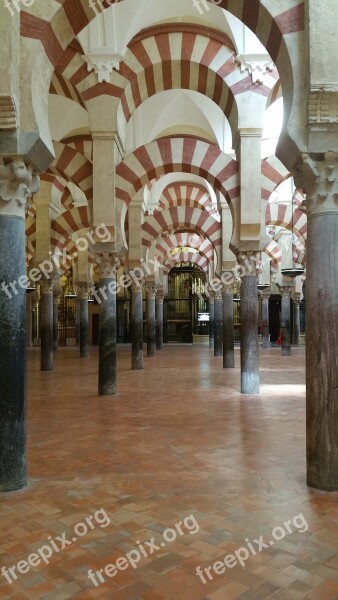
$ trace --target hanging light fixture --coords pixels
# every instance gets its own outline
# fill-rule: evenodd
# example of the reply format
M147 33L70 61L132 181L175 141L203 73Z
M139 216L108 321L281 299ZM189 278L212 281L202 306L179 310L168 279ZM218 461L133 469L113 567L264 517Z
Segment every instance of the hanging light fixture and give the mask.
M302 275L305 271L303 267L297 267L295 266L293 250L294 246L294 195L292 195L292 200L291 204L292 212L292 239L291 243L292 263L292 267L288 268L282 268L281 271L282 275L292 278Z
M92 291L89 291L88 296L88 303L90 302L94 302L94 297L93 299Z
M36 291L36 286L29 281L28 280L26 287L26 292L29 293L35 291Z

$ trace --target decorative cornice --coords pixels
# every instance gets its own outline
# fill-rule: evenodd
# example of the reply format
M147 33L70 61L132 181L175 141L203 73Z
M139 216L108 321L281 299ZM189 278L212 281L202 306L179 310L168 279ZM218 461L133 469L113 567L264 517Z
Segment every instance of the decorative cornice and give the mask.
M308 109L309 123L324 124L338 123L338 87L335 83L331 85L324 85L312 86L309 95Z
M135 44L150 37L163 34L178 33L191 33L207 37L220 43L228 47L235 52L234 43L228 35L218 30L198 24L186 23L168 23L164 24L153 26L141 30L128 44L128 48L130 48Z
M18 129L18 122L16 105L14 97L12 95L0 94L0 130L14 130Z

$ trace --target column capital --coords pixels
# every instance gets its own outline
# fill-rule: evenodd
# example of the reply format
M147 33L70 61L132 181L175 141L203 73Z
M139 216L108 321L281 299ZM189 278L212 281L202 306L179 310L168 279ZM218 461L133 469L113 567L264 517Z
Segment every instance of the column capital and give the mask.
M147 286L146 288L147 298L150 299L155 299L156 292L156 288L151 286Z
M40 293L41 295L46 294L53 294L53 279L42 276L42 277L39 283L40 283Z
M306 207L308 212L312 215L330 213L338 213L338 152L328 152L323 155L321 161L309 154L302 154L295 168L294 175L296 186L302 189L306 194Z
M38 191L39 187L39 177L34 174L31 166L26 164L21 160L17 160L5 165L3 159L0 163L0 214L11 216L16 216L24 218L26 205L29 198L31 198L32 194Z
M137 293L141 293L142 295L144 282L140 281L136 282L138 283L133 282L131 288L133 294Z
M222 290L221 290L214 292L214 299L217 300L222 300L223 298Z
M294 286L279 286L279 287L282 297L288 297L290 298L292 293L293 287Z
M248 276L257 277L261 269L261 253L254 251L239 251L237 255L237 259L238 263L242 270L242 273L239 275L242 277Z
M261 292L261 296L263 304L264 303L269 303L270 295L270 291L266 291L268 292Z
M110 279L115 277L119 262L119 258L117 253L103 252L97 255L97 260L99 264L99 275L100 279Z
M76 282L75 285L75 290L77 294L78 299L82 300L86 300L88 299L89 287L87 283L88 282Z

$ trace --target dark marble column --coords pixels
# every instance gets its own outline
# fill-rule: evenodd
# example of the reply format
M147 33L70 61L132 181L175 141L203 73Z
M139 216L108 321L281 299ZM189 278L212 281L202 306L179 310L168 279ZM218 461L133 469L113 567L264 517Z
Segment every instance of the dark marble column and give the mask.
M53 293L53 351L55 352L57 351L59 346L58 339L58 302L59 294L54 292Z
M157 291L156 294L156 347L159 351L163 349L163 305L164 297L162 291Z
M214 305L214 356L218 357L223 355L223 311L222 292L216 292L215 296Z
M293 337L292 341L294 345L299 345L300 341L300 299L298 298L294 298L293 303Z
M215 310L215 306L214 302L215 298L214 292L210 292L209 299L209 349L214 349L214 324Z
M257 285L258 281L257 272L257 265L260 259L260 254L249 253L241 253L238 259L242 269L241 296L240 308L241 324L241 394L259 394L260 390L259 361L258 328L258 294Z
M17 286L16 293L8 286L10 282L17 282L19 278L25 275L26 268L25 261L25 231L24 208L21 217L1 214L4 203L1 199L1 188L0 191L0 279L1 283L0 296L0 317L1 325L0 348L0 458L0 493L20 489L26 485L26 457L25 452L26 436L25 413L26 399L25 386L26 364L26 291L23 287Z
M143 306L142 285L133 285L132 290L132 310L131 327L132 349L132 370L139 370L143 369Z
M269 293L263 292L262 295L262 345L263 349L267 349L270 347L269 326L269 300L270 296Z
M34 292L32 299L32 318L31 316L32 322L32 341L34 347L36 345L37 333L37 314L36 297Z
M233 286L224 286L223 295L223 368L234 368L235 364L234 345L234 317L233 294Z
M281 289L282 296L281 303L281 320L282 348L282 356L291 356L291 312L290 299L292 288L288 286L282 286Z
M151 357L155 356L156 352L156 330L155 307L155 288L148 287L147 290L147 357Z
M307 462L307 482L309 486L326 491L338 491L338 297L338 208L337 204L338 190L338 152L329 152L311 156L306 154L299 160L295 174L296 186L302 188L306 195L307 223L306 320L306 400ZM325 133L321 133L321 143L328 144L322 148L331 146L333 138L325 139Z
M309 486L328 491L338 491L338 317L338 214L335 198L332 202L332 212L327 214L308 213L306 309L307 309L306 332L306 373L307 395L307 482ZM331 195L323 203L323 196L318 190L318 208L327 203ZM338 193L338 166L336 161L335 178L336 183L333 189Z
M117 391L117 381L116 338L117 334L116 323L116 284L115 259L105 256L100 268L100 300L99 358L98 392L100 396L105 396L116 395ZM82 345L84 352L88 347L88 301L86 309L83 301L82 307L83 325L83 331Z
M31 168L26 166L20 159L6 165L0 159L0 326L1 330L0 341L0 493L18 490L25 486L27 481L26 456L26 284L25 235L25 209L28 197L38 190L38 180L32 173ZM2 153L6 148L6 138L4 141Z
M40 290L40 324L41 332L40 330L41 344L41 371L48 371L53 370L53 285L51 281L46 279L41 281Z
M76 345L78 346L80 343L80 306L78 301L76 301L75 316L75 331Z
M81 358L89 356L89 321L88 298L88 292L85 288L78 293L79 312L80 318L79 330L80 328L80 356Z

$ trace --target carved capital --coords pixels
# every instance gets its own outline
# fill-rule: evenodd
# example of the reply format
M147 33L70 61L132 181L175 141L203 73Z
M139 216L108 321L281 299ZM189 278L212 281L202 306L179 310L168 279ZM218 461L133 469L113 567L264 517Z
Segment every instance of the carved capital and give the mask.
M261 270L261 253L253 251L242 252L240 251L237 255L237 260L239 265L240 277L253 276L257 277Z
M151 300L155 299L156 292L156 288L154 287L147 287L146 290L147 295L147 299Z
M297 186L302 188L306 195L306 207L310 214L320 214L338 212L338 152L328 152L324 155L322 160L315 160L309 155L303 154L296 166L295 175L295 181Z
M290 298L293 290L293 287L291 286L279 286L279 287L282 297L286 297Z
M115 253L103 252L102 254L97 256L97 261L99 265L99 275L100 279L111 279L115 277L116 273L119 263L118 255Z
M255 84L263 84L265 81L265 76L268 71L273 71L274 65L272 61L269 56L260 54L244 54L236 56L236 59L240 66L242 73L246 71L250 74L252 78L252 82Z
M75 289L77 296L79 300L88 300L89 289L88 286L87 282L76 282L75 285Z
M156 303L159 304L163 304L164 300L164 292L162 291L156 291Z
M26 166L24 162L18 160L8 164L0 164L0 214L4 214L23 217L27 203L33 193L37 192L39 188L39 178L33 174L31 166Z
M83 56L84 61L87 63L87 70L90 71L94 70L98 77L98 83L106 82L110 83L110 75L114 69L118 71L120 67L120 64L123 59L123 56L112 52L102 52L100 53L89 53Z

